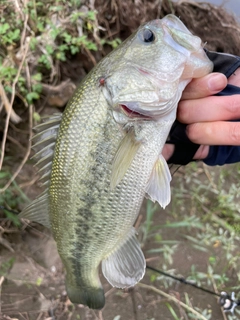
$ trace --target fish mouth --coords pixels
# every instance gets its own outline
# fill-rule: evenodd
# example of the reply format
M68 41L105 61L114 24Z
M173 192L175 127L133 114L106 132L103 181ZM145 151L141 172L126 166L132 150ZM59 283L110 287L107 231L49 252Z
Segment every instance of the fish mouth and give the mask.
M124 104L120 104L121 109L122 111L128 118L133 119L139 119L150 120L151 118L152 117L148 116L145 114L135 111L131 109L126 105Z

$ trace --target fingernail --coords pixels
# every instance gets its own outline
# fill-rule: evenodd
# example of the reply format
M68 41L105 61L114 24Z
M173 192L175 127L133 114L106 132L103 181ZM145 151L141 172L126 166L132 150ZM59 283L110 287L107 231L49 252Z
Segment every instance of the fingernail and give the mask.
M222 74L212 74L211 76L210 74L210 79L208 81L208 87L211 92L214 93L218 92L225 88L225 87L227 84L227 78Z

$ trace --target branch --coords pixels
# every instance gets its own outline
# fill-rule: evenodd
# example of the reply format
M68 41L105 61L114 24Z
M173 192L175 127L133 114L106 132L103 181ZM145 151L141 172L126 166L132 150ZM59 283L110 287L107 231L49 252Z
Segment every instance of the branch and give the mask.
M141 283L138 283L138 286L145 289L154 291L155 292L160 295L161 295L170 300L180 305L187 310L196 316L197 316L197 319L206 320L208 319L206 318L199 313L195 310L184 303L180 301L174 297L152 286Z

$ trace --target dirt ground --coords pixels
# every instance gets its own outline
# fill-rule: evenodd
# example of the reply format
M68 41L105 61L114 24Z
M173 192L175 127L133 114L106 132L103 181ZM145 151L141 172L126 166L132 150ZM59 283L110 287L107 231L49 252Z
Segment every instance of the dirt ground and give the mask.
M140 320L153 319L157 320L164 319L169 320L173 319L165 304L168 300L157 294L149 288L144 288L137 286L129 292L112 288L101 276L106 294L106 305L103 310L99 312L91 310L81 305L74 305L67 299L64 282L64 270L56 249L56 245L49 232L36 224L24 227L19 231L10 228L5 236L6 243L1 245L1 266L12 261L12 265L2 279L1 290L1 305L2 319L42 319L56 319L60 320L75 319L102 319L109 320L118 319ZM188 241L184 239L180 231L174 231L170 238L181 242L175 255L174 253L172 266L177 270L177 274L187 277L190 273L192 262L201 271L205 270L209 255L193 249ZM205 309L212 310L212 319L222 319L222 313L215 297L182 284L175 282L166 290L161 281L156 281L153 286L171 294L181 301L185 301L183 296L187 293L193 306ZM163 258L161 254L149 254L147 250L156 248L154 241L148 240L143 249L149 265L161 268ZM155 213L154 224L165 224L170 208L165 213L162 209ZM141 283L151 285L150 277L153 272L147 271L145 276ZM169 239L168 230L158 230L163 239ZM184 309L176 304L175 308L184 316ZM145 213L145 205L142 209L143 221ZM237 279L232 278L232 284Z
M207 309L214 319L219 320L224 318L216 297L175 281L165 289L163 281L150 280L154 273L148 270L141 283L150 287L144 288L139 285L129 291L119 290L111 287L102 276L101 280L106 294L106 305L102 311L93 311L81 305L74 305L67 299L64 282L64 272L61 260L58 255L55 243L49 231L33 222L31 225L24 225L20 230L13 227L8 229L3 238L6 241L1 243L0 251L1 279L1 319L7 319L52 320L87 319L111 320L115 319L138 320L161 320L159 319L170 320L174 319L167 307L168 300L152 290L153 286L175 297L180 301L184 302L186 295L188 295L190 303L194 308ZM213 248L208 252L200 252L192 247L191 243L184 237L185 233L194 237L196 230L174 229L169 235L169 229L159 228L154 232L161 235L162 240L170 240L179 241L178 248L173 255L172 267L176 270L177 275L187 277L191 274L191 266L194 264L198 271L205 271L210 256L214 253L219 259L219 271L224 264L220 248ZM159 244L150 237L145 242L143 249L148 264L161 269L165 259L161 253L149 253L149 250L159 249ZM155 212L153 222L157 226L163 225L171 220L170 216L173 209L171 205L165 211L160 209ZM193 319L186 316L186 310L176 303L172 306L181 317L178 319ZM230 270L228 275L231 280L227 283L230 287L235 285L237 280L236 274ZM146 208L146 201L140 213L141 220L145 222ZM178 181L173 181L172 188L178 188ZM140 239L142 231L140 227L139 232ZM5 265L6 271L3 271Z
M169 320L176 319L169 309L167 304L169 300L153 290L153 286L176 297L180 301L184 301L187 294L190 305L212 314L212 320L226 320L218 303L216 297L177 282L165 287L164 281L152 280L153 272L147 271L142 283L149 287L137 286L129 291L125 291L112 288L102 276L102 281L106 295L106 305L102 311L93 311L81 305L73 305L67 298L64 282L64 270L56 249L56 245L49 231L40 225L33 223L29 225L24 224L17 228L1 210L0 218L0 319L49 320L91 319L108 320ZM124 39L142 22L159 17L171 12L179 16L193 32L201 37L209 49L236 54L240 52L240 32L233 32L239 28L232 17L227 15L223 9L216 9L207 4L203 5L181 1L181 5L175 4L170 6L168 1L136 1L122 0L110 1L100 0L95 3L98 14L98 23L109 32L109 37L117 36ZM155 234L159 234L162 240L167 241L171 240L178 241L178 248L172 256L173 260L171 264L172 268L176 270L176 274L186 277L191 273L191 267L193 263L199 271L205 272L208 260L213 253L219 256L219 271L225 263L221 257L221 250L217 246L211 248L210 252L199 251L195 250L184 236L188 229L165 229L159 227ZM1 195L8 206L19 211L25 206L29 199L34 199L41 191L32 161L29 159L16 179L18 188L9 188L8 194ZM15 127L12 123L9 132L9 138L6 145L6 155L9 159L6 163L4 168L13 174L26 152L27 140L26 123L21 123ZM93 62L86 53L82 53L61 64L61 81L70 78L75 85L93 67ZM149 251L160 247L158 242L148 236L143 248L148 264L161 269L166 259L162 253L153 253ZM174 221L172 214L174 207L174 202L165 210L158 209L153 218L153 224L159 226ZM197 319L195 315L190 316L186 314L186 310L176 302L173 307L181 319ZM45 100L45 107L36 106L42 115L54 113L57 109L50 107ZM230 280L227 284L231 287L236 284L237 277L233 270L226 270ZM182 180L173 178L172 190L182 188ZM140 220L142 224L146 219L146 201L141 208ZM107 46L104 52L94 54L94 59L97 61L110 50ZM183 168L174 177L184 176L185 172ZM179 211L179 219L183 213L191 208L184 208ZM4 127L3 117L0 124L1 135ZM190 229L189 235L195 236L196 230ZM7 177L3 177L1 183L2 188ZM139 227L140 239L144 231ZM203 173L198 179L207 179ZM21 115L27 119L26 110ZM201 217L202 211L197 213Z

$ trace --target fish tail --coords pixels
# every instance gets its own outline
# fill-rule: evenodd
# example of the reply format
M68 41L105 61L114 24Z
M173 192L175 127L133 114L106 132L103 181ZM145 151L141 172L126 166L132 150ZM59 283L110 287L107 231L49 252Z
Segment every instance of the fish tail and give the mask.
M104 291L102 287L97 288L95 287L82 287L76 286L78 287L72 286L68 286L67 284L67 293L69 298L72 303L87 305L89 308L94 309L101 309L103 308L105 304L105 300Z

